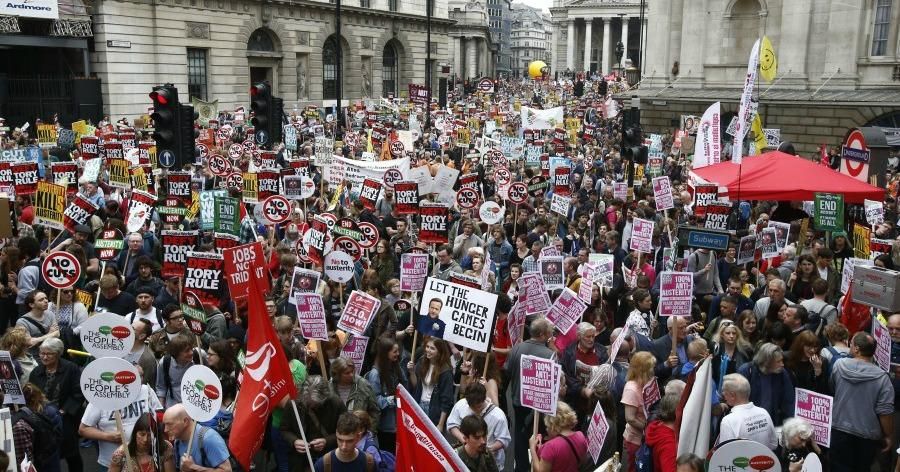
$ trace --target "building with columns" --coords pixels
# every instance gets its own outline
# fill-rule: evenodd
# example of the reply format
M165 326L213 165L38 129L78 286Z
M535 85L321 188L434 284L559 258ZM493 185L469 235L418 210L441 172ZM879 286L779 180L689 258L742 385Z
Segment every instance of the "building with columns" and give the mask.
M722 101L723 124L728 124L738 108L749 56L754 42L765 34L771 39L778 61L778 73L773 83L760 82L755 93L764 128L780 129L783 140L791 141L802 155L812 153L823 144L838 145L850 128L871 125L900 128L900 5L890 0L847 1L842 0L650 0L649 5L649 30L642 81L636 94L641 97L642 121L645 131L669 132L681 115L700 115L712 103Z
M662 1L622 0L554 0L553 6L550 10L553 27L551 71L556 72L596 71L608 74L621 65L616 63L616 47L621 41L624 51L621 63L628 59L635 65L640 65L641 30L646 40L647 28L641 28L641 16L642 8L646 14L650 3L658 3ZM642 23L647 26L646 15Z
M489 17L487 8L481 0L451 0L448 4L449 18L456 23L450 28L448 49L451 60L451 74L464 80L468 79L494 76L499 48L494 40L489 23Z
M57 111L67 118L86 116L80 106L90 103L115 119L124 116L133 117L147 112L151 87L173 82L182 102L189 103L191 97L210 102L218 101L218 110L231 110L239 106L249 107L249 85L263 79L272 82L273 94L284 99L285 107L334 104L338 69L342 72L342 97L345 102L371 97L406 96L409 83L424 84L428 66L436 89L441 64L451 61L449 33L455 22L449 18L446 1L432 1L431 44L426 44L426 0L342 0L340 36L336 33L335 0L84 0L85 15L66 15L66 19L86 17L86 29L59 28L60 37L47 36L49 20L21 18L17 28L8 27L16 17L0 17L0 57L9 67L0 71L0 98L6 97L5 86L15 100L0 100L0 115L11 120L10 110L27 110L25 118L32 120L38 115L48 122ZM79 79L92 77L97 89L97 98L72 100L79 92ZM52 101L34 85L35 75L43 74L44 88L53 91ZM84 64L80 55L59 52L61 47L84 52ZM426 48L431 47L431 64L426 64ZM337 44L344 50L339 63Z
M512 24L509 46L512 51L512 75L517 76L527 75L527 68L532 61L540 60L550 64L551 58L551 43L552 31L550 17L539 9L522 4L514 3L511 10Z

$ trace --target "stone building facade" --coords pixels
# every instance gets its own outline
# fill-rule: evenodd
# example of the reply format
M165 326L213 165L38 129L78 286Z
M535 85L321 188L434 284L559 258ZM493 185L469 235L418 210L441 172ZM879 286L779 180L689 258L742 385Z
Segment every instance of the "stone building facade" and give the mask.
M451 72L454 76L463 80L495 76L499 53L499 47L489 22L488 8L479 0L451 0L448 5L450 19L455 22L450 33L450 40L448 45L451 62Z
M190 96L207 101L217 101L220 111L249 105L249 86L260 80L271 80L275 95L284 99L286 109L313 104L321 106L334 103L337 61L336 46L335 4L326 0L257 1L253 0L102 0L96 4L94 14L94 50L91 54L92 69L102 81L104 110L113 117L138 115L146 112L149 101L147 95L154 85L170 82L177 86L182 103ZM369 97L406 96L409 83L425 84L426 68L426 0L344 0L341 7L342 97L345 102ZM432 80L436 85L441 64L449 61L449 35L453 22L448 18L447 3L434 0L431 33Z
M512 75L521 76L527 75L527 67L532 61L539 60L551 64L551 46L552 29L549 15L545 15L538 9L522 4L514 3L512 11L512 27L510 37L510 47L512 51Z
M597 71L608 74L618 67L616 63L616 48L620 42L623 48L622 63L630 59L633 64L639 65L641 61L640 41L643 30L646 45L647 29L647 20L646 13L652 6L676 0L554 0L553 6L550 10L553 26L551 71ZM642 19L642 9L644 12L643 23L645 27L641 29ZM693 0L701 3L707 0Z
M635 94L641 97L642 123L647 131L664 132L673 130L680 115L700 115L713 102L722 101L723 123L727 124L737 110L750 52L757 38L767 34L773 45L778 61L778 73L772 84L761 81L754 93L765 128L780 128L783 140L791 141L800 154L812 154L821 144L838 145L851 127L872 125L900 128L900 42L898 36L900 5L890 0L845 1L841 0L650 0L648 13L649 29L642 83Z

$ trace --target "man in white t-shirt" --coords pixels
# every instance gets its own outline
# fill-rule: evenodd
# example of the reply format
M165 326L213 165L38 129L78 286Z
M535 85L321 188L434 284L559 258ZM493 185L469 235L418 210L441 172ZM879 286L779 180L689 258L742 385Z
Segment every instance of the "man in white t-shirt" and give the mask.
M98 462L104 471L109 468L111 456L121 443L121 437L117 430L114 410L102 410L95 405L89 403L81 420L78 433L82 438L97 440L99 445ZM141 416L148 413L153 414L163 408L157 396L149 386L145 384L141 386L140 398L127 407L120 410L122 418L123 428L127 438L131 437L133 427Z
M771 417L765 409L756 406L749 401L751 389L749 381L743 376L735 373L726 375L723 380L722 393L723 398L731 409L730 413L722 419L717 444L733 439L744 439L756 441L775 451L777 444L775 429Z

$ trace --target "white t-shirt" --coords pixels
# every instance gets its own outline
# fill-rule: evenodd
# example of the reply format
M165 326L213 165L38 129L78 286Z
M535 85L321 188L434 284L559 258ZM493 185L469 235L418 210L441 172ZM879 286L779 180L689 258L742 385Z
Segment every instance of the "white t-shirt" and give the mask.
M150 412L164 409L156 395L146 384L141 386L141 393L139 399L127 407L120 410L126 438L131 438L132 430L141 415ZM114 410L103 410L89 403L80 422L85 425L97 428L104 432L113 432L117 431ZM106 441L98 441L99 446L98 463L109 468L112 453L120 445Z
M722 419L719 436L717 444L733 439L745 439L759 442L774 451L778 445L774 426L771 417L767 411L750 403L734 406L730 413Z

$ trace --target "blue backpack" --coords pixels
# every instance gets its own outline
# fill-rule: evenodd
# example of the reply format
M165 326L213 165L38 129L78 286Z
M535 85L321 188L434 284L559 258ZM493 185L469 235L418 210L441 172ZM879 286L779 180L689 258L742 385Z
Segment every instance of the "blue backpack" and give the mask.
M654 472L653 461L652 448L643 442L636 452L635 457L636 470L639 472Z

